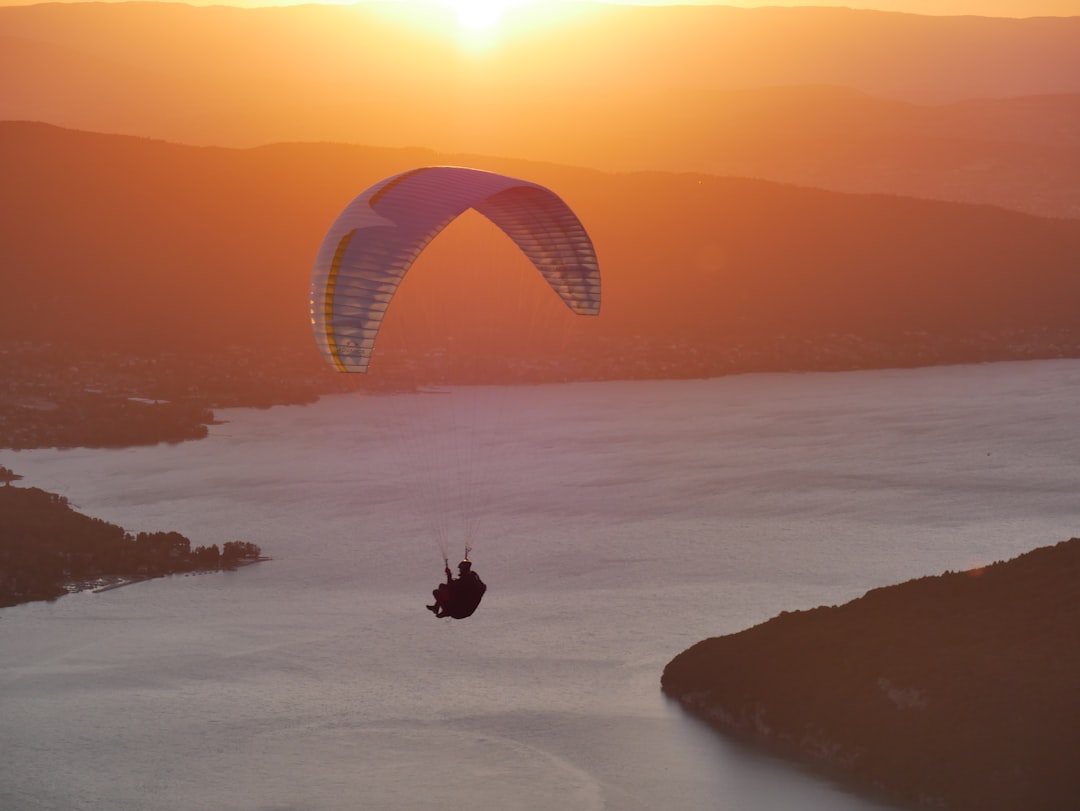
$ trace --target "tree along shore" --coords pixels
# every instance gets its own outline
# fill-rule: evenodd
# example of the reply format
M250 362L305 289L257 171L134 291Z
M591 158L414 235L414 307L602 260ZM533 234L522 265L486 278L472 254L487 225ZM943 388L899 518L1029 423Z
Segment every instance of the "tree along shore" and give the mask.
M179 573L228 569L261 559L260 546L246 541L227 541L219 548L217 544L192 548L190 540L177 532L140 532L133 535L117 525L76 512L65 497L38 489L10 486L20 476L0 466L0 575L0 607L38 600L52 600L71 592Z

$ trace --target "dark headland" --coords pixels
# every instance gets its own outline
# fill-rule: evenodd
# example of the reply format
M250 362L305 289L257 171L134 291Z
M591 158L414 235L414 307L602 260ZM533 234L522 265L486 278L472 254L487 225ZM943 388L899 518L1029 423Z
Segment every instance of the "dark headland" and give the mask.
M100 591L134 582L175 574L229 570L265 559L258 545L247 541L226 541L220 549L217 544L193 547L189 539L177 532L140 532L133 534L116 525L75 511L65 497L35 488L13 487L11 483L23 477L0 465L0 575L0 608L38 600L53 600L65 594L88 589Z
M724 732L908 807L970 811L1061 810L1080 807L1080 642L1080 537L977 570L945 573L871 591L844 605L789 612L737 634L704 640L675 657L663 672L662 690L689 711Z

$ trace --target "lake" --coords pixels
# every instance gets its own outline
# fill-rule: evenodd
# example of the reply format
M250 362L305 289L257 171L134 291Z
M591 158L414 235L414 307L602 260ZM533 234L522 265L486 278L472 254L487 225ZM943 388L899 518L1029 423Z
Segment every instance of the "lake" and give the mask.
M746 375L712 380L617 382L463 389L395 396L336 395L309 406L225 410L205 441L131 449L3 452L0 462L25 477L20 483L63 494L81 511L136 531L176 530L197 545L252 540L274 559L226 573L177 576L0 610L0 807L19 811L97 809L143 811L475 808L770 811L867 811L886 807L724 739L661 696L659 678L669 659L699 640L744 629L785 611L846 602L877 586L995 562L1077 535L1080 527L1080 361L1063 360L844 373ZM467 621L436 620L423 608L444 567L462 557L466 538L489 593Z

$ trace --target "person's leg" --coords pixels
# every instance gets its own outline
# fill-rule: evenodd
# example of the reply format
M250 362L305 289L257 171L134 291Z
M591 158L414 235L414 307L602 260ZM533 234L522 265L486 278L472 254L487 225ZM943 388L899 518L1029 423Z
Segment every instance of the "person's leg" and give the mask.
M435 601L434 604L426 607L438 616L445 616L445 606L449 603L451 590L446 583L442 584L432 592Z

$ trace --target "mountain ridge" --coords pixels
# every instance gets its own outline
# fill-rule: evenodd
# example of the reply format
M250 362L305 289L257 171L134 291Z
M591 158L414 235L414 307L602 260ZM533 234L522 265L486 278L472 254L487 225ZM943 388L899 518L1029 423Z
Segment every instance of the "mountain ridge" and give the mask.
M0 133L6 183L0 194L5 261L19 272L3 276L2 337L6 340L55 340L153 350L219 352L232 344L315 355L307 319L307 281L311 262L324 231L350 199L379 178L420 165L461 162L525 177L555 188L585 221L600 255L606 293L602 316L581 329L594 367L588 376L699 376L779 368L837 368L1073 355L1080 286L1072 262L1080 253L1080 222L1036 217L1000 209L880 195L850 195L734 177L651 172L615 173L536 162L333 144L284 144L245 150L184 145L142 138L88 133L39 124L3 122ZM469 265L471 256L508 250L491 232L467 223L452 227L423 254L425 264ZM420 306L427 296L457 297L444 274L404 297L401 309ZM635 347L629 357L609 366L603 359L616 347ZM528 265L518 255L505 253L508 269ZM391 348L409 336L386 336Z
M1080 217L1080 51L1080 18L1001 19L927 17L834 9L631 8L587 4L564 8L562 24L543 26L522 9L508 15L523 26L508 46L474 54L458 47L447 8L442 32L384 4L243 9L144 3L76 4L0 8L0 70L17 79L0 87L0 119L42 121L76 129L139 135L192 144L244 147L287 141L328 141L514 157L617 171L697 171L754 177L841 191L891 193L962 202L987 202L1047 216Z

